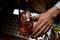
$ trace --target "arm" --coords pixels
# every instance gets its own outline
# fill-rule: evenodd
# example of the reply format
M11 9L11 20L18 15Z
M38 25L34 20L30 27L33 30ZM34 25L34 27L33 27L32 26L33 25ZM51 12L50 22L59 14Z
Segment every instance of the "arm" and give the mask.
M38 19L38 20L36 24L33 29L32 38L36 38L40 36L41 36L46 33L51 26L55 17L60 13L60 8L59 4L60 6L60 1L50 9L43 13L39 15L38 15L34 17Z
M60 1L56 3L55 5L60 11Z

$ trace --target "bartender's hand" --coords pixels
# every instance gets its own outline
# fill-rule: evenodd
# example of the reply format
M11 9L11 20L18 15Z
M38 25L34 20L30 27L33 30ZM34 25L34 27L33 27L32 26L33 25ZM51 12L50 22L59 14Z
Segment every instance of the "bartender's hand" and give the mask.
M46 12L40 14L34 17L38 19L38 21L37 22L33 28L32 38L36 38L41 36L46 33L51 26L55 17L59 14L59 10L55 7L53 7Z

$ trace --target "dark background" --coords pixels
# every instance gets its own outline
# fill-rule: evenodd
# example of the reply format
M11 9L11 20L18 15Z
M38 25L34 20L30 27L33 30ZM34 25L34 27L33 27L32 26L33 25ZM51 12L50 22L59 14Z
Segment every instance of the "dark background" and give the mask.
M5 18L12 14L14 9L17 8L18 8L17 5L16 1L17 2L16 0L0 0L0 23L2 24L3 23Z
M13 14L13 10L17 8L19 9L18 5L19 6L19 4L17 2L17 0L0 0L0 23L1 25L4 21L7 16L8 18L8 16ZM56 4L57 1L60 1L58 0L52 0L52 2L48 8L48 9L52 7L55 3ZM60 19L60 15L58 15L56 19L55 19L57 23L58 23ZM39 13L37 12L41 13L40 12L31 8L30 8L32 12L36 12ZM30 0L28 3L29 6L30 2Z

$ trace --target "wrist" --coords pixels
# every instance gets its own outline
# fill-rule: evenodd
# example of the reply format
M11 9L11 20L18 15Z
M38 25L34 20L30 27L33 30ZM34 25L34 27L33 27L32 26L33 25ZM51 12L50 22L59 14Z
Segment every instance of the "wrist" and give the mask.
M60 1L59 1L53 6L56 6L60 11Z
M55 7L53 7L46 12L54 19L60 12L60 10L58 10L58 8L54 6Z

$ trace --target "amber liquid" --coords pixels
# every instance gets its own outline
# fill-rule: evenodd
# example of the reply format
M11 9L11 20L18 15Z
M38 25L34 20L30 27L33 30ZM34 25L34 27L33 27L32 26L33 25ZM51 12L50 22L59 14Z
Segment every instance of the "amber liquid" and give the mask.
M26 36L31 35L33 26L33 19L31 18L30 17L29 21L27 21L23 18L21 16L20 25L20 31L22 35Z

